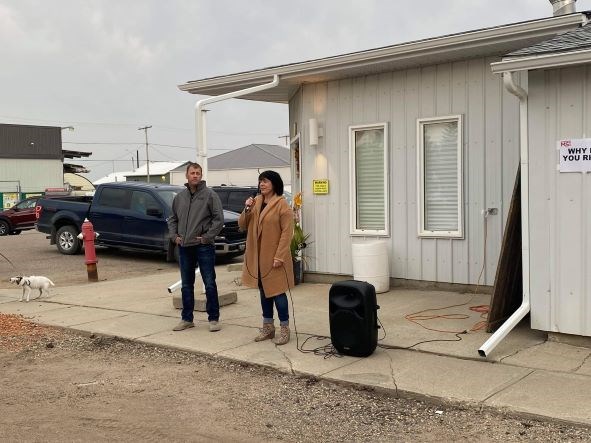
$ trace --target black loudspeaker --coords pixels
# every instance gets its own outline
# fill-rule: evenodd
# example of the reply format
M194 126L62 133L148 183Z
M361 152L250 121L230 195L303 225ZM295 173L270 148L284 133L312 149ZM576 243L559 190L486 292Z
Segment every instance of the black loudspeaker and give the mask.
M378 328L377 319L377 311L379 307L376 302L376 295L374 286L366 282L353 280L336 282L331 287L329 293L329 316L331 340L334 348L342 354L360 357L366 357L373 353L377 345Z

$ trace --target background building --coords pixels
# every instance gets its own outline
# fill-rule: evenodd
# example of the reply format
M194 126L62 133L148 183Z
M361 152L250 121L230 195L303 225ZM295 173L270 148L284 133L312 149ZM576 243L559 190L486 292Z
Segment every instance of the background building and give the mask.
M92 155L91 153L72 151L62 151L61 127L39 126L8 124L0 124L0 207L5 208L11 207L16 202L28 196L41 194L48 188L64 188L64 166L70 170L78 168L74 165L63 165L64 157L73 158Z
M290 150L280 145L252 144L212 157L208 159L208 171L207 184L211 186L223 185L246 186L256 186L258 182L258 176L262 171L270 169L279 173L284 181L286 191L291 191Z
M155 183L168 184L183 185L186 181L185 176L185 172L187 161L183 162L150 162L150 178L148 181L147 170L147 166L143 165L132 172L125 174L126 181L137 181Z

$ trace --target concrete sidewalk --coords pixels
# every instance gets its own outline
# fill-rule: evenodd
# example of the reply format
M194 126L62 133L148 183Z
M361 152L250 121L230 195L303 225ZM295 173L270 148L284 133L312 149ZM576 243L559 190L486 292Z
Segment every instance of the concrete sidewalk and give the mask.
M234 281L239 274L217 266L219 292L238 291L238 302L221 308L222 331L209 333L205 313L196 312L196 328L174 333L171 328L179 321L180 312L173 308L172 299L166 288L180 278L178 272L169 272L137 278L66 287L57 285L49 297L25 303L18 301L22 288L0 289L0 312L21 314L39 323L64 327L80 331L120 337L146 343L206 354L274 368L282 371L322 378L330 381L352 383L388 391L395 395L444 402L461 402L504 409L517 413L582 424L591 425L591 349L546 340L546 335L523 326L515 329L484 361L476 351L490 335L481 331L458 335L428 330L405 319L405 315L424 310L462 304L433 314L464 314L469 318L460 320L438 319L419 322L429 328L450 331L470 330L482 318L469 307L489 304L489 295L398 289L378 295L379 315L382 325L379 344L396 349L379 348L369 358L333 357L329 358L299 351L296 346L312 335L329 336L328 295L330 285L305 283L297 286L291 293L296 315L291 318L292 340L286 346L276 346L269 341L258 343L253 342L261 322L258 291L238 286ZM312 338L306 343L305 350L329 344L330 340ZM298 340L293 332L297 326Z

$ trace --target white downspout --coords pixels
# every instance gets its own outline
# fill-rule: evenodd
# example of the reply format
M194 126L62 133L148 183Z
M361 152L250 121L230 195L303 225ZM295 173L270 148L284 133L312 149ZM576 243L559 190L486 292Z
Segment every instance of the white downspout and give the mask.
M199 163L202 167L203 176L206 180L208 171L207 158L206 127L206 111L202 108L208 104L246 95L252 93L276 87L279 83L279 76L274 74L272 82L244 89L213 97L211 97L197 101L195 105L196 131L196 139L197 157Z
M512 72L503 72L503 80L505 88L512 94L518 97L520 102L520 159L521 170L520 174L521 186L521 219L522 241L522 265L523 295L522 304L478 350L479 356L486 357L498 344L530 311L530 266L529 243L529 170L528 147L528 99L527 92L515 83Z

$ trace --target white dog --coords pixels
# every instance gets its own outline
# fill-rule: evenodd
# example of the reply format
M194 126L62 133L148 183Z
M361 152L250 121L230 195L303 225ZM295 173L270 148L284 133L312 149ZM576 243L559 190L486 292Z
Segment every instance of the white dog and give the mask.
M40 294L39 297L43 296L43 291L46 291L49 296L49 286L55 286L53 282L46 277L42 276L31 276L27 277L23 276L18 276L16 277L11 277L9 280L10 282L18 285L23 287L23 292L20 301L23 301L25 298L25 291L26 293L26 302L29 302L30 298L31 289L38 289Z

